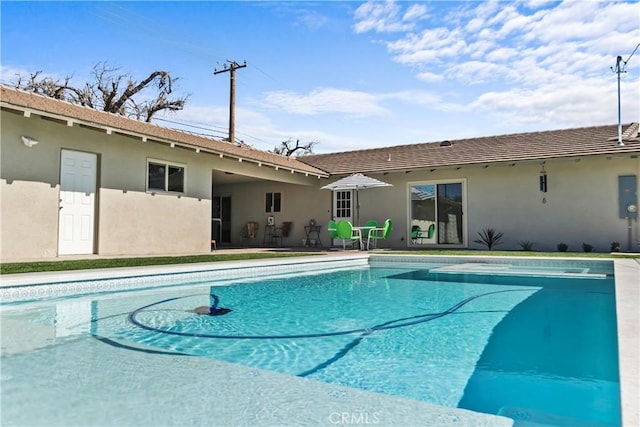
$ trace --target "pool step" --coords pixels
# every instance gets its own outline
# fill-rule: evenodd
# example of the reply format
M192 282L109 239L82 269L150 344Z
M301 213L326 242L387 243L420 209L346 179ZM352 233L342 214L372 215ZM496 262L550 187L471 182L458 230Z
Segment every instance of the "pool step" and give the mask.
M583 427L614 427L615 424L606 423L555 415L537 411L527 408L508 406L504 406L499 410L497 415L505 416L514 420L513 427L574 427L578 426Z
M518 266L510 264L476 263L464 263L433 268L429 271L434 274L462 274L483 275L496 276L494 275L512 276L562 278L604 279L608 276L603 273L593 273L587 268L542 267L534 267Z

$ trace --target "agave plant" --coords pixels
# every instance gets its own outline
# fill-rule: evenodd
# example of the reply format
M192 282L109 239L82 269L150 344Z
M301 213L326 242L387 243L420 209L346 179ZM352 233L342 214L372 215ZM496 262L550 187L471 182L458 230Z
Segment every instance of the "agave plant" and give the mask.
M487 228L477 233L481 238L474 240L475 243L484 244L490 251L496 245L500 244L503 236L503 232L498 232L492 228Z

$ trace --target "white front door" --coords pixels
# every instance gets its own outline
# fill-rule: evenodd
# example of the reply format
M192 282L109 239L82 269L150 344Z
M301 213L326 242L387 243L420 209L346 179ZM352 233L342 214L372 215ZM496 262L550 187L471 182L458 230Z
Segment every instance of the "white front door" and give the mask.
M95 199L97 166L97 155L88 153L66 150L61 150L60 184L59 238L58 255L77 254L92 254L94 250Z
M355 205L354 196L354 190L333 190L333 220L337 223L341 220L346 220L353 223ZM332 246L342 245L342 240L338 239L333 239Z

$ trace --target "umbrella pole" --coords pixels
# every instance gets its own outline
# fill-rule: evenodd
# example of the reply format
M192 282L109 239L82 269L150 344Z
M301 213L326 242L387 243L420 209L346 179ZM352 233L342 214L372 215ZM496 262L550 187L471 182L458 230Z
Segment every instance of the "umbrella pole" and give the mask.
M359 192L357 188L356 189L356 224L354 225L359 226L359 207L360 209L359 202Z

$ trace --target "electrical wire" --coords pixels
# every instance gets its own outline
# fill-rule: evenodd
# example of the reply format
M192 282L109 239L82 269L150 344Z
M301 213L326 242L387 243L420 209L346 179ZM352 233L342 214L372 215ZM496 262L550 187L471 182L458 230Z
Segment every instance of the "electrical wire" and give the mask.
M640 46L640 43L638 43L633 51L629 56L626 61L623 61L625 65L626 66L628 62L631 58L636 52Z

